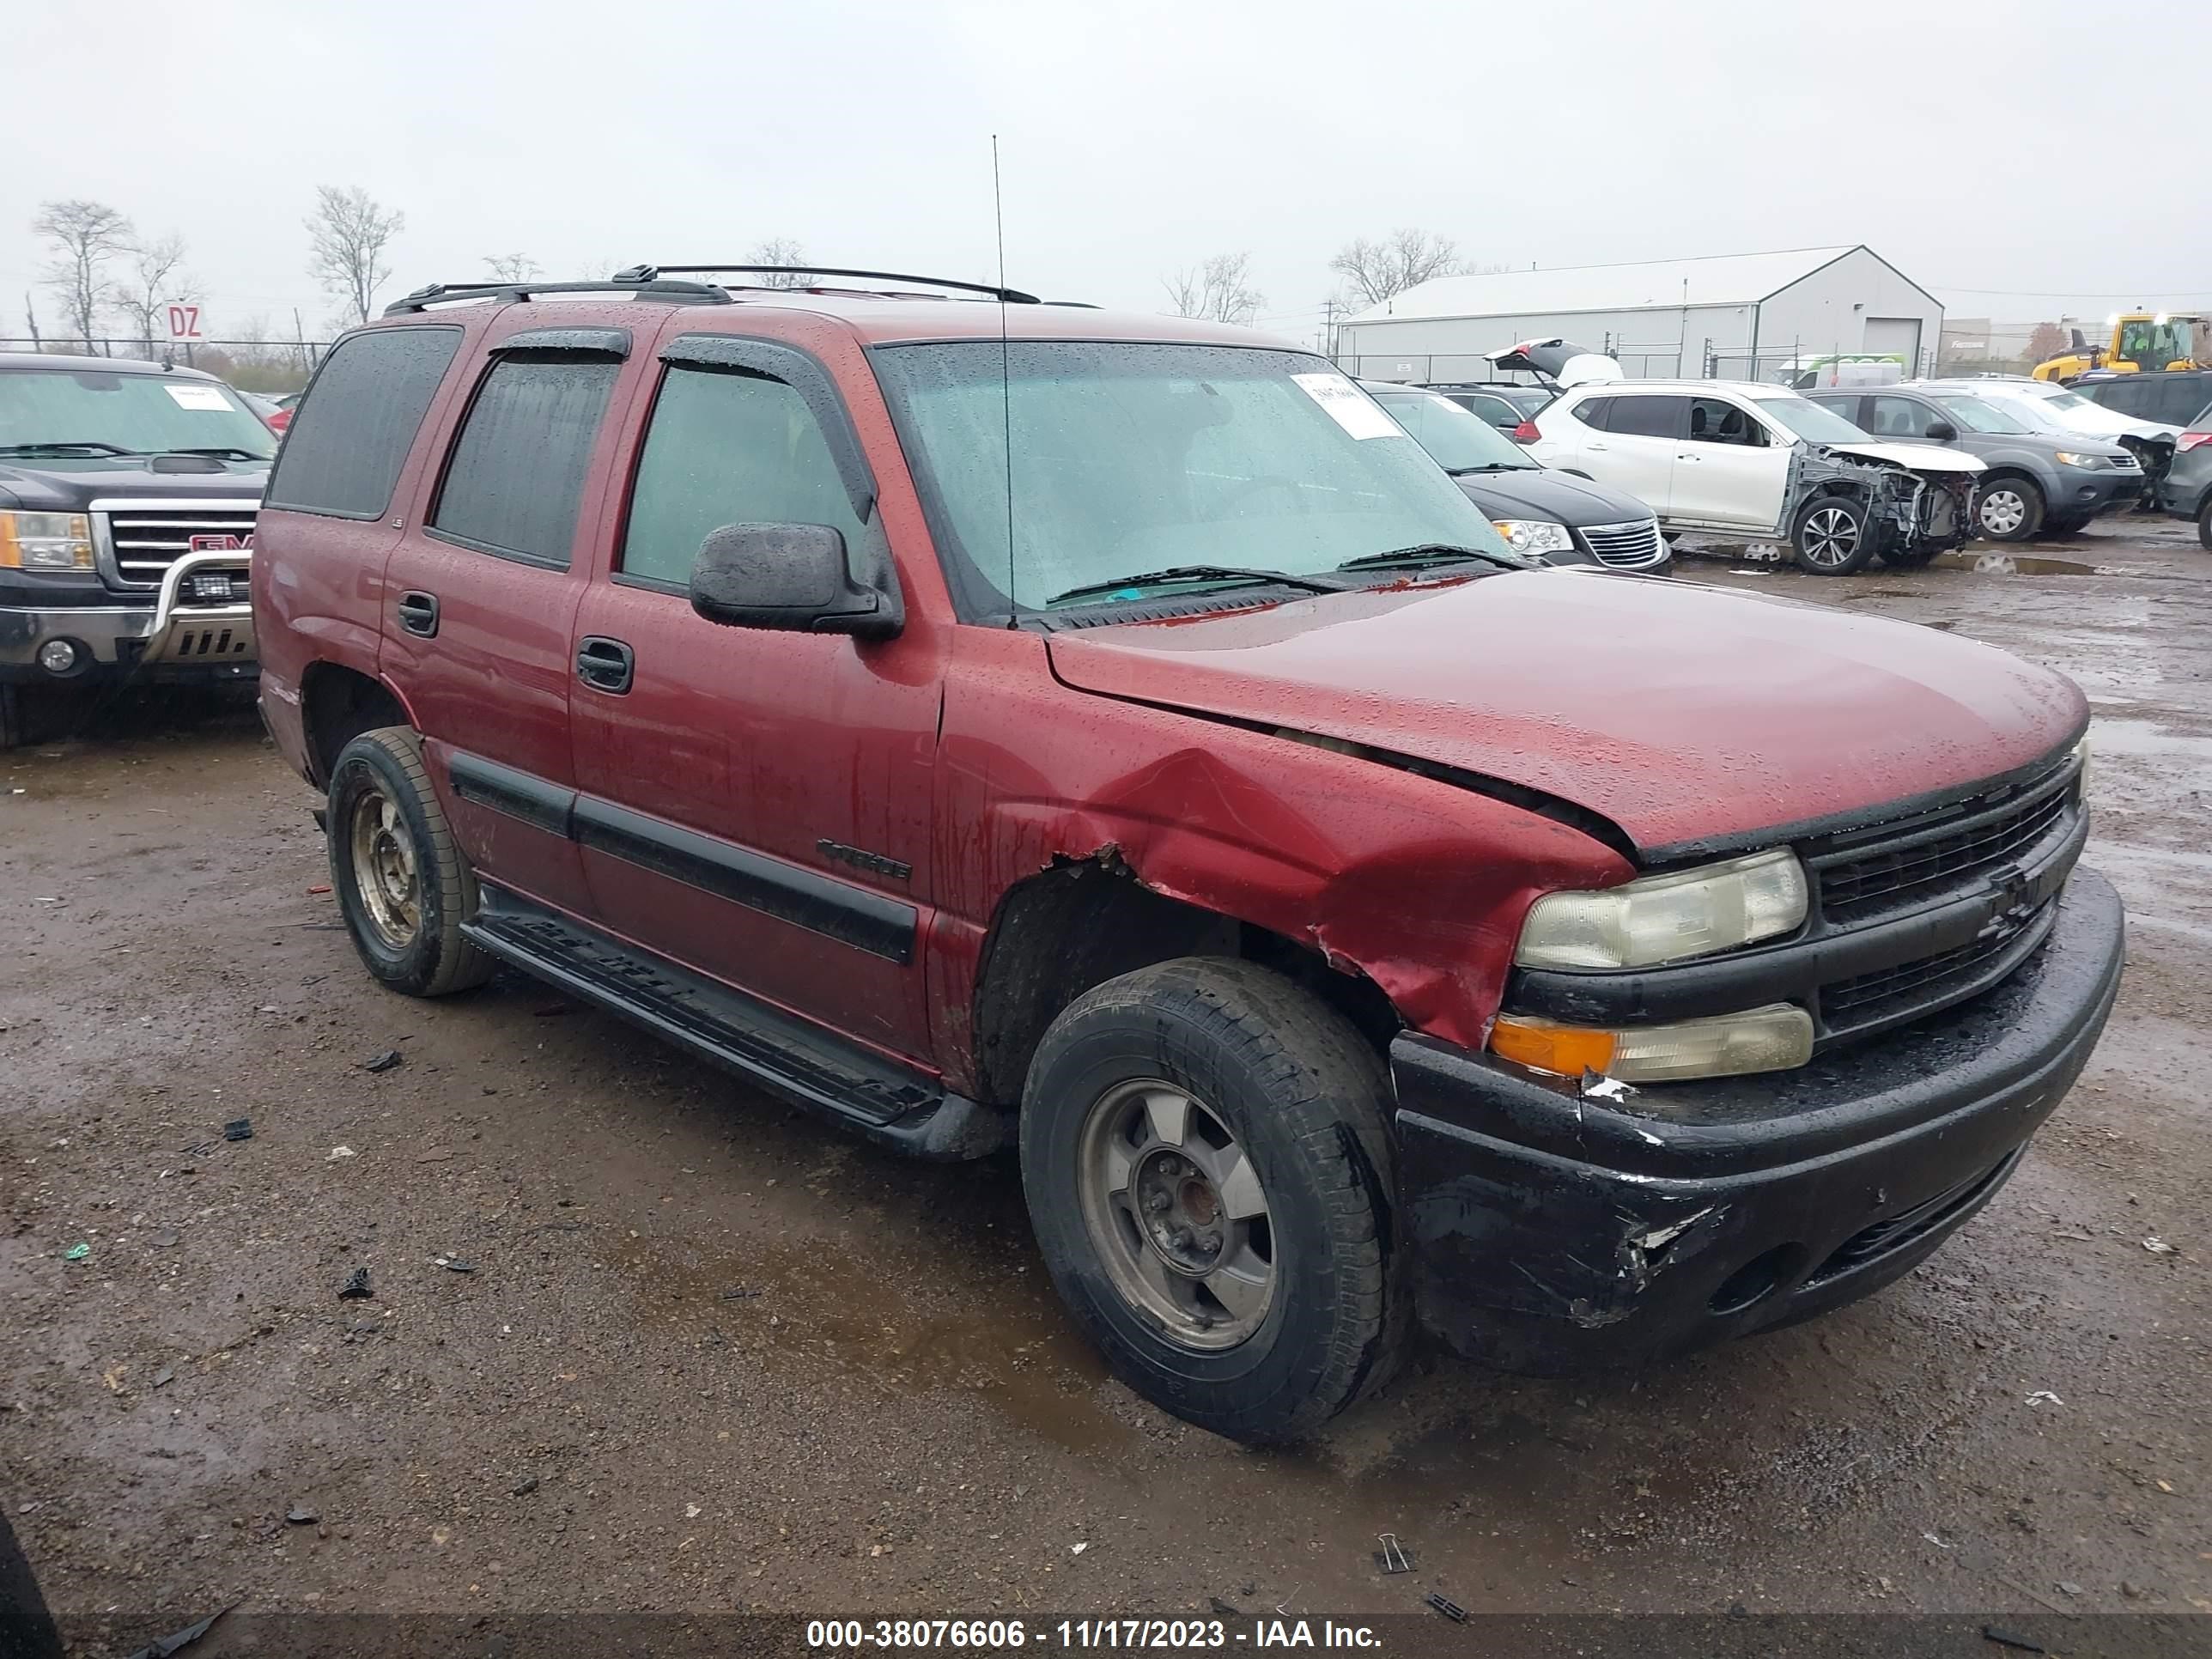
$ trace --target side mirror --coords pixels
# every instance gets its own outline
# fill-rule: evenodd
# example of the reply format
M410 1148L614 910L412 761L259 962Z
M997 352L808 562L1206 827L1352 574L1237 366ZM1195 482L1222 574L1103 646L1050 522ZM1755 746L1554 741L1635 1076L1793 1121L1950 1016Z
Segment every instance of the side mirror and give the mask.
M786 631L843 634L873 639L893 637L903 628L902 609L894 580L886 573L881 586L855 581L850 574L843 536L831 526L793 523L753 523L723 526L707 536L695 564L689 591L692 607L703 618L726 625Z
M1959 433L1956 426L1946 421L1936 421L1929 423L1925 429L1924 436L1930 441L1939 442L1950 442L1958 440Z

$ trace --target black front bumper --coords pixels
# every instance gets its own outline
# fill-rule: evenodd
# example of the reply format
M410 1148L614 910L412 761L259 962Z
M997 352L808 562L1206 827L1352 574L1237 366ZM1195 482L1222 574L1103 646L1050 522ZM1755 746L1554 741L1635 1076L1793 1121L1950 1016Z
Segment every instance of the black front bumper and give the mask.
M2008 980L1972 1000L1866 1043L1830 1051L1796 1072L1647 1088L1622 1102L1585 1097L1575 1084L1544 1078L1423 1036L1401 1035L1390 1050L1398 1100L1399 1218L1422 1322L1457 1351L1512 1370L1553 1372L1650 1359L1814 1315L1881 1288L1915 1266L1994 1194L2084 1065L2109 1015L2121 976L2124 921L2118 896L2094 870L2075 870L2048 939Z

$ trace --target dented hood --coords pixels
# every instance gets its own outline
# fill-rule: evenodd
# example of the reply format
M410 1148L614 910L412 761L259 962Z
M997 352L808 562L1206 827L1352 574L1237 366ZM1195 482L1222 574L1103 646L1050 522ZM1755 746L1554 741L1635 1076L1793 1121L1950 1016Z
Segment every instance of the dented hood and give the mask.
M1609 818L1645 853L1680 854L1834 817L1877 818L1884 807L2002 775L2057 751L2087 726L2087 702L2072 682L1985 645L1917 626L1692 585L1557 569L1368 590L1209 617L1085 629L1048 637L1056 675L1080 690L1370 747L1547 793Z
M1818 447L1841 454L1887 461L1920 471L1978 472L1985 470L1984 461L1972 455L1933 445L1873 441L1865 443L1821 443Z

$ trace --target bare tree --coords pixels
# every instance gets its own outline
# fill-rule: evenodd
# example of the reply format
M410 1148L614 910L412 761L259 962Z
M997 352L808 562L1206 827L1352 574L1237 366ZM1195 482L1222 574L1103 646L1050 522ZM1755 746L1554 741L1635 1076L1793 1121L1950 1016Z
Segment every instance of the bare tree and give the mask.
M536 260L528 254L519 252L485 257L485 262L494 280L506 283L518 283L538 277L541 273L541 268Z
M132 228L128 217L106 204L80 198L43 203L31 226L34 234L48 240L53 253L43 273L46 284L61 298L69 327L91 349L100 312L114 300L116 286L108 269L112 259L131 251Z
M789 267L803 267L806 256L805 247L794 239L775 237L758 242L747 257L749 264ZM796 269L786 271L762 273L756 279L757 286L776 289L796 289L810 285L813 275Z
M2054 323L2044 322L2037 325L2029 335L2026 348L2026 359L2032 363L2039 363L2060 356L2068 349L2068 337Z
M170 304L196 298L195 288L182 269L186 246L180 234L174 233L139 245L132 250L132 274L117 289L116 304L129 319L131 333L150 354L155 349L157 326L166 330L165 308Z
M1171 314L1249 326L1265 298L1249 284L1249 253L1212 255L1194 270L1181 270L1162 279L1170 298Z
M1435 277L1463 274L1468 270L1452 240L1415 228L1401 228L1380 240L1357 238L1345 246L1329 260L1329 269L1344 277L1352 296L1368 306L1378 305L1401 292Z
M345 187L319 186L316 209L305 222L313 240L309 272L326 291L337 297L356 322L368 321L376 290L392 274L383 257L390 241L405 225L403 213L381 208L359 186Z

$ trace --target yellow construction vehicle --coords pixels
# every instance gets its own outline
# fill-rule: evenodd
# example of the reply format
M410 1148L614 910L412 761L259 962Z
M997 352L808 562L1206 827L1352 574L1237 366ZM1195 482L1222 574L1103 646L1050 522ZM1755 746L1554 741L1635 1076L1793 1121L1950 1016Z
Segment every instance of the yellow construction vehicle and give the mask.
M2212 365L2212 349L2206 346L2208 319L2201 315L2141 312L2115 315L2109 319L2110 337L2106 345L2088 345L2080 328L2071 331L2071 350L2037 365L2031 373L2037 380L2066 381L2094 370L2129 373L2143 370L2185 369Z

